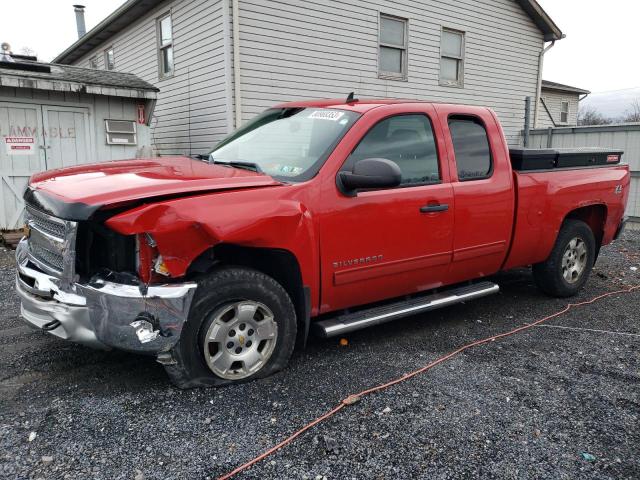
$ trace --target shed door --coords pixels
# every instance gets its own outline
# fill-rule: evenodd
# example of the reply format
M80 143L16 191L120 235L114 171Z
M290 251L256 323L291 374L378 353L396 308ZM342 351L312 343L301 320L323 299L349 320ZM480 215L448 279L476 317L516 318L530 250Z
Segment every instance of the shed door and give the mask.
M43 134L42 111L40 105L0 102L0 229L10 229L20 227L23 207L22 196L31 175L47 168Z
M91 145L88 109L79 107L45 106L31 104L0 102L0 200L0 228L5 229L19 228L22 224L22 214L24 207L22 196L31 175L45 170L70 166L93 161ZM34 146L28 149L29 141Z
M88 109L56 106L42 106L44 130L44 138L46 146L46 155L47 169L61 168L91 162L92 160L90 149L89 122Z

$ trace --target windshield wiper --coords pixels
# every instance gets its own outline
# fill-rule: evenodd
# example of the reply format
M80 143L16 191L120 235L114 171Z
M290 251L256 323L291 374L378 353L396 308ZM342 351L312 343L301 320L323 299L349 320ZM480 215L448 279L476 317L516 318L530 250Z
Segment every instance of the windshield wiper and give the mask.
M212 158L211 163L220 165L224 165L242 169L254 171L258 173L263 173L263 171L259 165L253 162L235 161L219 161Z

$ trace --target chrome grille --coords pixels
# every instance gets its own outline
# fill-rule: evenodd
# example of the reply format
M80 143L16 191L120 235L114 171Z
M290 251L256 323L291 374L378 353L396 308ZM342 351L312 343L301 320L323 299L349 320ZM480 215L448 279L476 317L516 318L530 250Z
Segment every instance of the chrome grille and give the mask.
M75 222L70 222L54 217L27 205L26 212L26 220L30 231L27 244L30 261L38 267L46 272L68 278L73 275L76 226Z
M49 216L32 208L27 207L28 219L29 226L47 234L54 236L61 240L65 239L65 226L63 222L59 221L55 221Z
M31 254L37 262L43 264L47 267L61 273L64 266L63 255L49 250L38 244L31 241L29 241L29 249Z

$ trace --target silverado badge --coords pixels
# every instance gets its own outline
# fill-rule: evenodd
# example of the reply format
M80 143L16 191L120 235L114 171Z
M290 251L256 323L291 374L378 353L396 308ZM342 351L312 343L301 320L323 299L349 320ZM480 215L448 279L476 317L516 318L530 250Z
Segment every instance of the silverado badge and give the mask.
M380 262L383 258L383 255L372 255L374 256L369 256L340 261L334 261L332 264L334 268L338 268L368 264Z

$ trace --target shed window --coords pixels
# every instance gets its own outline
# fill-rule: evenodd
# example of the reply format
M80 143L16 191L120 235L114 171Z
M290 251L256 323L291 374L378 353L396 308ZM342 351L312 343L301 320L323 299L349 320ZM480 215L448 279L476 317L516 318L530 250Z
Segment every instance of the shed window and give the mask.
M440 84L448 86L462 86L464 73L464 52L465 44L464 32L447 29L442 30L441 42L440 77Z
M98 58L94 56L89 61L89 67L92 69L97 69L98 67Z
M110 145L137 145L137 127L135 121L121 120L113 120L107 119L105 121L106 139L106 143Z
M561 103L560 122L563 123L568 123L569 119L569 102L567 101L562 101Z
M158 19L158 48L159 68L160 76L161 78L171 76L174 70L173 41L172 30L172 23L170 14L168 14Z
M379 25L379 76L387 78L392 78L404 80L407 76L407 59L408 45L407 19L381 14Z
M113 51L113 47L109 48L104 51L104 67L108 70L115 70L116 66L116 57L114 52Z

